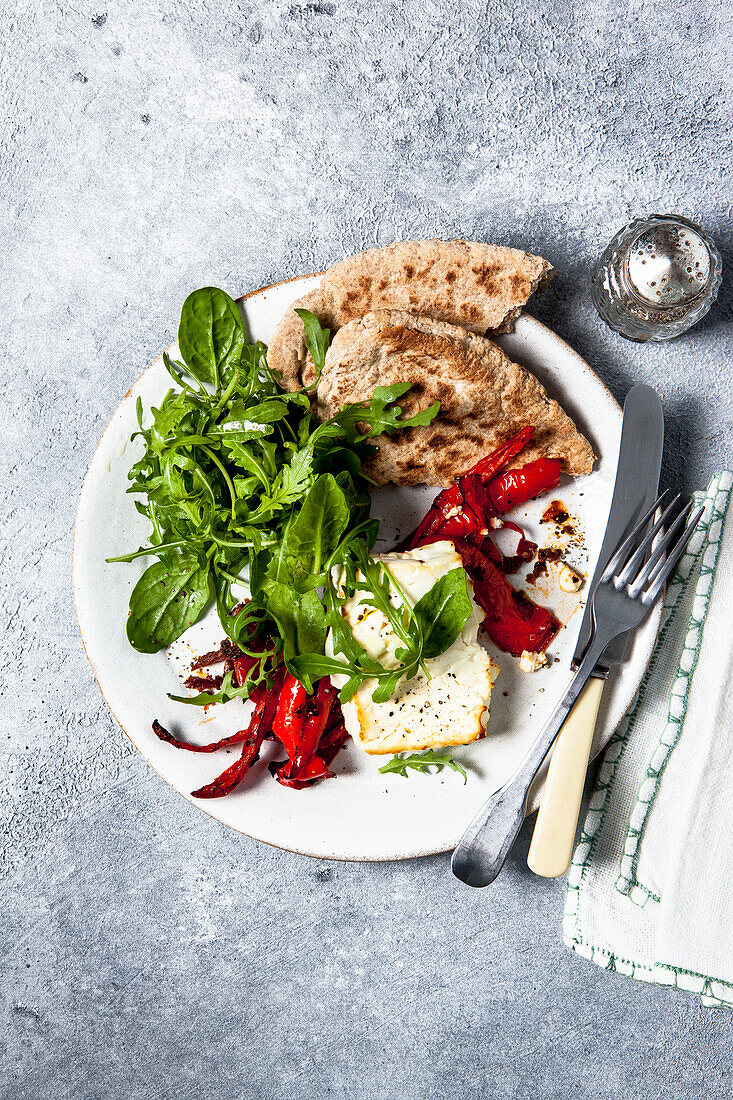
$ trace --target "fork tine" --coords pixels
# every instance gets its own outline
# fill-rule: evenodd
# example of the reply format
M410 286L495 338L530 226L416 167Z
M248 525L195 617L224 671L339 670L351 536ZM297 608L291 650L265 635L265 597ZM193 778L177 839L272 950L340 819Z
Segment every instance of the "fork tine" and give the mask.
M680 493L676 495L652 527L639 547L629 560L620 574L614 578L614 583L617 589L632 581L637 575L640 567L643 563L647 553L659 531L663 528L673 511L680 498ZM658 561L661 555L657 555L656 560ZM665 545L669 545L669 540ZM691 501L688 510L692 503Z
M666 560L665 556L661 555L659 561L649 573L648 579L648 583L650 583L656 579L660 571L664 568ZM689 503L689 508L694 507L694 499L691 499Z
M668 496L669 490L665 490L648 510L629 535L610 559L599 582L604 583L612 579L614 575L624 564L628 555L635 547L637 538L643 531L650 518L656 511L664 499ZM670 507L678 500L680 493L673 498Z
M688 543L692 537L699 521L704 512L704 506L700 506L693 516L684 533L675 547L668 557L665 566L647 590L642 594L641 601L646 605L652 604L657 597L667 579L674 569Z
M663 537L647 563L642 565L641 560L636 564L641 566L637 573L630 582L628 590L631 597L636 598L648 582L653 579L663 566L659 564L669 546L675 542L684 528L685 522L695 502L690 499L676 517ZM628 566L617 580L627 582L629 578L624 576L628 571ZM633 557L638 557L638 553Z

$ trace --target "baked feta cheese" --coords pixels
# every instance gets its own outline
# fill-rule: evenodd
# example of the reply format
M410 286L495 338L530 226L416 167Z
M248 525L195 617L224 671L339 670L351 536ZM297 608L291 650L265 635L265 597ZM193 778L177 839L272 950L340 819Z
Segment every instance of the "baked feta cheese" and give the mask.
M394 695L386 703L375 703L371 697L376 685L376 680L366 681L343 707L346 727L354 740L369 754L386 754L470 743L484 735L488 718L492 686L499 669L476 639L483 615L472 598L472 613L454 643L442 654L425 662L429 678L421 671L409 681L400 681ZM463 564L451 541L443 541L404 553L377 555L413 606L442 575ZM341 608L354 636L371 657L387 668L399 667L394 652L401 644L383 612L360 603L366 593L357 592ZM339 688L345 684L347 677L332 676L332 682ZM334 657L333 639L329 636L326 651ZM392 603L398 607L402 600L393 588ZM474 595L467 577L469 596Z

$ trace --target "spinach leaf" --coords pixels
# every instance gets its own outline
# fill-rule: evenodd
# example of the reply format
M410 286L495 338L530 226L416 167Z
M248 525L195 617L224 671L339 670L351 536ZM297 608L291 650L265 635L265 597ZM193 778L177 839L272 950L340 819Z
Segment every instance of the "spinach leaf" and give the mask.
M238 306L228 294L219 288L205 286L189 295L183 305L178 333L178 341L181 354L190 372L197 380L210 383L217 390L232 368L241 358L245 343L245 330Z
M283 584L276 582L267 586L265 597L267 610L278 626L283 642L283 657L288 668L294 656L299 653L322 654L325 644L327 630L325 612L318 594L313 591L302 594Z
M467 774L465 769L446 752L438 754L434 750L430 749L421 754L412 754L408 756L395 755L389 762L379 769L380 774L391 773L397 773L407 778L407 768L427 772L429 767L435 766L438 772L442 771L443 767L447 767L460 773L464 778L464 786L467 781Z
M278 560L278 573L281 577L285 569L294 584L298 588L306 578L320 578L325 565L336 549L349 523L350 510L344 493L331 474L323 474L318 477L307 494L299 511L289 526L283 539Z
M437 657L453 644L468 620L472 612L472 604L468 593L465 572L462 567L456 567L438 579L432 587L418 602L413 609L413 613L421 628L423 641L422 658L427 659Z
M298 308L293 311L300 317L305 329L305 342L313 360L316 372L316 381L319 381L325 362L325 357L330 341L330 331L322 326L315 315L306 309Z
M130 614L127 621L127 637L133 647L141 652L155 652L171 643L199 618L211 595L211 588L208 570L202 569L196 558L183 558L173 562L159 561L150 566L139 579L130 596Z

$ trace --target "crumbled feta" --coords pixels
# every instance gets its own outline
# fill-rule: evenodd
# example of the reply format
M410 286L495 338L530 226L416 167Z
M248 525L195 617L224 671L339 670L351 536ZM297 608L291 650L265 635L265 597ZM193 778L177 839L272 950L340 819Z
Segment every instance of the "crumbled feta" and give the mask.
M543 652L534 652L525 650L521 653L519 668L526 673L531 673L547 665L547 655Z
M558 584L561 591L568 593L578 592L582 586L583 582L583 577L571 567L563 562L559 562L557 567L558 577Z

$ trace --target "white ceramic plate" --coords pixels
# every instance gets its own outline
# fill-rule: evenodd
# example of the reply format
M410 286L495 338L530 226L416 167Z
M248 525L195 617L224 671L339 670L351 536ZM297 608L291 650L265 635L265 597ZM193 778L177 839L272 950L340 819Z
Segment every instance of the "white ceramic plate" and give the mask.
M253 838L303 854L345 860L394 860L451 850L483 801L511 775L566 685L581 614L576 610L552 647L552 666L527 676L507 654L495 653L502 670L495 686L487 739L453 751L470 773L466 786L458 773L379 775L377 768L386 758L367 757L350 742L333 763L337 778L300 792L287 789L273 781L264 765L275 749L268 744L261 761L231 796L204 802L190 799L190 791L211 780L235 759L224 751L207 757L185 753L159 741L151 731L151 719L203 744L244 726L245 705L238 701L203 712L168 700L167 692L182 694L181 675L193 654L215 647L223 634L213 611L167 651L143 656L129 646L124 632L130 590L147 563L106 565L104 559L130 551L147 540L148 525L125 493L128 471L139 446L128 441L136 427L135 404L139 396L146 410L160 401L171 382L158 358L142 375L116 410L95 452L84 483L77 515L74 549L74 587L80 629L89 660L111 711L138 750L169 784L211 816ZM585 541L568 556L585 574L591 572L603 536L613 487L621 425L621 409L590 368L550 330L525 314L514 330L499 341L511 358L529 368L572 415L600 457L593 474L562 486L557 493L580 522ZM651 653L660 619L657 611L639 631L626 664L612 675L606 688L596 732L595 752L605 743L633 700ZM286 307L319 281L310 275L258 291L243 300L252 336L268 342ZM373 511L383 519L384 547L391 543L398 525L405 534L425 511L434 491L391 487L376 492ZM547 500L520 510L517 517L542 546L548 529L537 524Z

